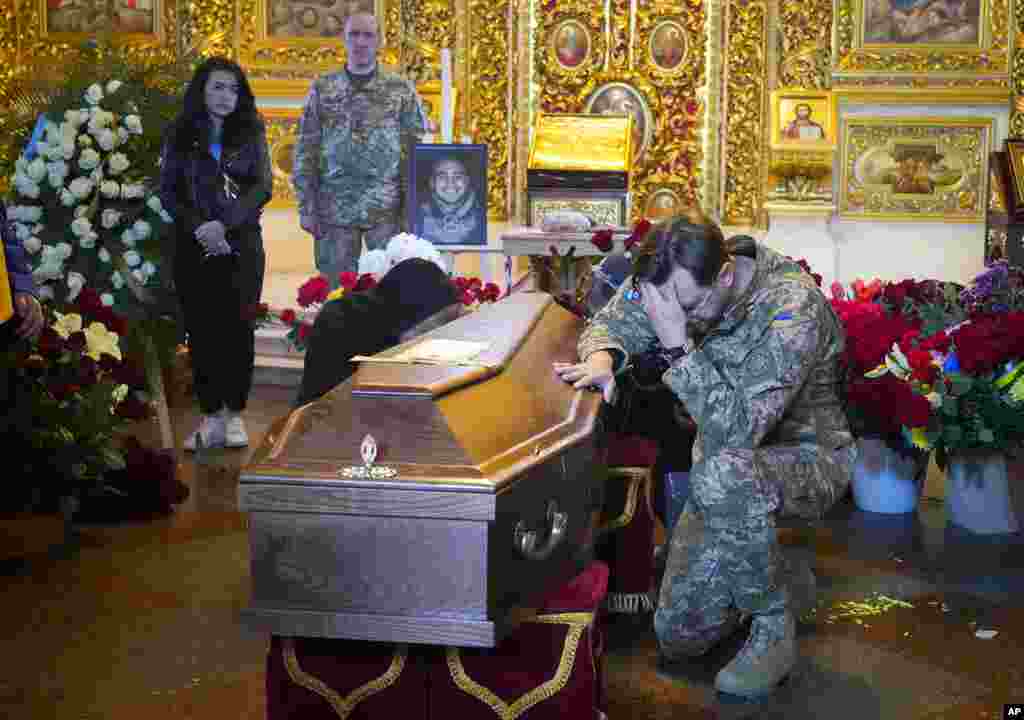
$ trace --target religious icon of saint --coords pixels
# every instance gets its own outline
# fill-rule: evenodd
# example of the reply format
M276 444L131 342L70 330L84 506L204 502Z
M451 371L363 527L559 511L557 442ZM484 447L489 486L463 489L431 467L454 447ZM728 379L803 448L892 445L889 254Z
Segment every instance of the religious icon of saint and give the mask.
M555 32L554 48L556 57L559 63L568 68L578 67L585 59L589 51L589 39L584 29L575 22L564 22Z
M807 103L799 103L794 108L794 116L781 131L781 140L796 141L816 141L825 139L825 130L819 123L812 119L812 107Z
M682 61L685 53L685 40L681 30L675 23L669 22L662 24L655 29L651 39L651 56L654 64L665 70L675 69Z

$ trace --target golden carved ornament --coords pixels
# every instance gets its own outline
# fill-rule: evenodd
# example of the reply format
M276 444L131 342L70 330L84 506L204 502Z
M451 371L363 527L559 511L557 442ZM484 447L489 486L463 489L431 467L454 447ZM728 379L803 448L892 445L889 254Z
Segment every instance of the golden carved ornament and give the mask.
M225 28L235 28L235 0L188 0L183 6L186 33L189 38L209 38L219 34L219 39L208 46L205 51L206 56L217 56L237 57L236 48L236 39L233 32L229 35L224 32Z
M508 92L509 24L509 0L469 0L468 22L473 31L469 41L470 74L467 91L471 92L469 107L472 136L474 142L488 145L488 205L490 218L501 220L507 217L509 117L510 112Z
M921 43L913 45L869 44L864 41L863 32L865 0L836 0L834 20L832 71L834 85L855 83L866 76L876 76L884 85L899 82L898 76L914 76L927 82L973 85L981 75L1006 85L1010 72L1009 42L1010 38L1010 0L981 0L979 41L976 46L965 44L933 44ZM1020 17L1019 8L1014 11Z
M297 133L301 108L265 108L260 111L265 120L268 146L270 156L273 180L272 199L269 206L273 208L296 207L297 203L292 178L294 150L297 138Z
M830 36L832 21L832 0L803 0L799 2L784 2L779 4L780 36L782 54L780 66L779 86L813 89L828 89L831 83L830 72L831 53Z
M722 220L726 225L755 225L760 219L763 190L762 170L765 151L763 131L766 103L766 12L764 3L731 0L728 32L727 81L727 106L723 114L726 122L726 146L724 150L726 162Z

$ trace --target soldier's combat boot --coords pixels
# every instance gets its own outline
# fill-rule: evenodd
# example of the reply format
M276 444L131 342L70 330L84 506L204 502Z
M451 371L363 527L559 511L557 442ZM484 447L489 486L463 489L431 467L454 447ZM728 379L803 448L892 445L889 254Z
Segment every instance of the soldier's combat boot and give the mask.
M778 613L754 616L747 642L733 660L716 675L715 688L721 692L750 698L763 696L772 692L781 680L789 674L796 662L796 622L791 612L785 611Z

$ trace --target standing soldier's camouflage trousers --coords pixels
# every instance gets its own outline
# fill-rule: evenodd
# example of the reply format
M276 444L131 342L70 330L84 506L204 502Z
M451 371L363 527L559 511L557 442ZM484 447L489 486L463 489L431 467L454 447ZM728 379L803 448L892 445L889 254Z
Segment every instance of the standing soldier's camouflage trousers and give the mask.
M789 589L781 578L782 561L776 535L776 515L780 513L817 521L847 490L857 452L853 446L827 453L816 445L780 445L751 450L727 450L696 463L691 472L691 497L672 534L671 542L654 625L663 657L670 660L701 655L737 628L744 615L781 613L792 608Z

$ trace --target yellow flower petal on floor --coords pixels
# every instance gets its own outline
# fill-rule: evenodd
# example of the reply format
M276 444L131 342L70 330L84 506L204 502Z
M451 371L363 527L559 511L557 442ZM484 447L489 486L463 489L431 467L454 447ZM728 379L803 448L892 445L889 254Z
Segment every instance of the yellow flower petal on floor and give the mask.
M99 362L101 354L105 353L118 360L122 359L119 343L119 335L108 330L102 323L94 322L85 330L87 345L86 355Z
M925 428L921 427L911 429L911 441L915 447L924 450L928 450L932 449L926 434Z
M63 338L66 339L73 333L82 330L82 317L78 314L73 313L65 315L55 311L56 320L51 327Z

